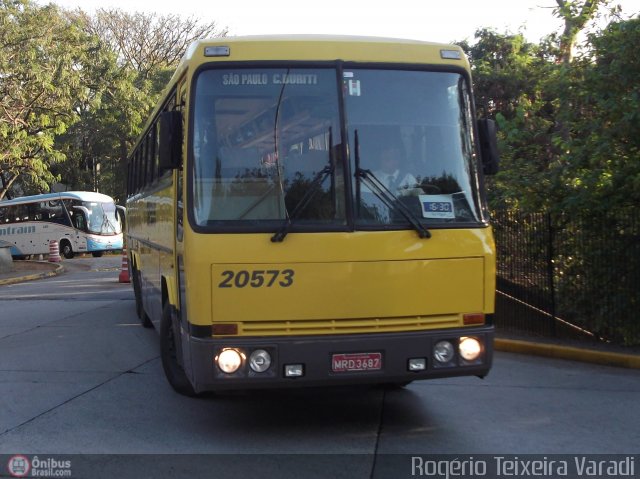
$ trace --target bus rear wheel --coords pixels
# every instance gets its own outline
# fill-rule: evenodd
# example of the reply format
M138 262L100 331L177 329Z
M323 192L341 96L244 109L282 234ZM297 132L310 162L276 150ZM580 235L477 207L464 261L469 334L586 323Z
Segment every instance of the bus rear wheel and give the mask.
M62 240L60 243L60 253L67 259L71 259L74 257L74 253L71 244L68 240Z
M102 251L94 251L93 253L92 251L92 256L98 258L98 257L102 257L104 252Z
M161 358L164 371L168 381L175 391L185 396L194 397L198 396L180 364L178 363L176 341L180 339L175 333L172 318L172 309L168 303L164 304L160 328L160 340Z

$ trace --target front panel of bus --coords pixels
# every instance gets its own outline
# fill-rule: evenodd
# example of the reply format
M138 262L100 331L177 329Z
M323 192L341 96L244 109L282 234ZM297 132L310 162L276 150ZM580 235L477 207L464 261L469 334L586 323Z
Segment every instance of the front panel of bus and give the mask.
M494 247L481 192L468 73L462 67L370 62L272 62L259 64L207 63L193 72L188 123L184 257L182 316L191 335L187 372L197 389L356 382L402 382L424 378L487 373L491 363L492 328L485 319L493 310ZM239 364L231 373L219 357L234 356Z

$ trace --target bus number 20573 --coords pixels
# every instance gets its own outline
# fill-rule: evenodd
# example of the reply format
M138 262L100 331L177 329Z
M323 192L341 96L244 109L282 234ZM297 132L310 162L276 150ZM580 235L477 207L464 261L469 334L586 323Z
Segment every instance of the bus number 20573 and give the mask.
M219 288L243 288L248 286L254 288L279 286L282 287L289 287L293 284L295 272L291 269L285 269L283 270L252 270L254 271L242 270L238 271L226 270L221 272L222 281L218 285Z

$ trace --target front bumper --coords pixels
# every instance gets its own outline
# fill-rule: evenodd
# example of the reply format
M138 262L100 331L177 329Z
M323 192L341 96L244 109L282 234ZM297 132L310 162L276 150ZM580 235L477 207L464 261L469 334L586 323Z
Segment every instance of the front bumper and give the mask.
M186 371L197 392L221 390L362 384L401 383L416 380L457 376L486 376L492 365L494 326L483 326L432 331L420 331L397 333L324 336L247 338L243 337L215 339L190 338L190 368ZM223 373L215 363L215 359L222 350L228 348L236 349L248 359L251 352L257 349L267 350L273 359L268 370L262 373L253 372L245 359L239 370L232 374ZM381 353L382 367L378 370L339 372L332 372L332 360L333 354ZM463 360L458 353L457 345L460 337L475 337L482 343L482 352L479 358L471 363ZM446 339L454 344L456 353L452 361L443 365L434 360L433 353L434 344ZM285 365L303 365L304 376L299 377L284 377ZM421 371L409 371L409 359L425 358L427 367Z
M87 252L109 251L116 250L121 250L123 247L123 241L122 236L118 237L114 237L104 236L106 237L94 238L87 237Z

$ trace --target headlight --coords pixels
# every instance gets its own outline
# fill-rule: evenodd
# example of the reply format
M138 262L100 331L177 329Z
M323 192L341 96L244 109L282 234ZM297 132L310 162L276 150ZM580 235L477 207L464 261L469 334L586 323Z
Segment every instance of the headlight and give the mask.
M243 359L241 353L234 349L225 349L221 351L216 359L218 367L224 372L228 374L232 374L238 370L242 364Z
M448 341L439 341L434 347L433 352L433 356L435 360L439 363L444 364L451 362L453 360L455 353L454 347L452 343Z
M269 353L264 350L260 349L252 352L249 359L249 364L251 369L256 372L260 373L265 371L270 368L271 362L271 358Z
M478 339L471 337L461 337L460 339L459 348L460 356L465 360L470 362L474 361L478 359L482 351L482 346Z

